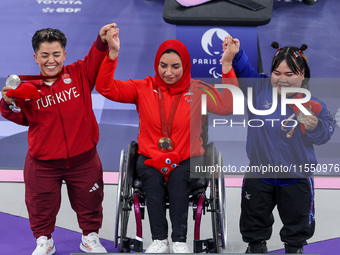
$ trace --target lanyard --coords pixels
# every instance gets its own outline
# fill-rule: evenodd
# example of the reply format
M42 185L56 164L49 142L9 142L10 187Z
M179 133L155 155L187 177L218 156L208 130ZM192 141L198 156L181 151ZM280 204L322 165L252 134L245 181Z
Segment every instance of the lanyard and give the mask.
M168 120L166 120L165 113L164 99L162 91L158 88L158 91L159 97L158 97L160 117L161 121L162 131L162 135L165 137L170 137L171 133L173 120L178 106L181 95L182 94L177 94L171 107L169 115Z

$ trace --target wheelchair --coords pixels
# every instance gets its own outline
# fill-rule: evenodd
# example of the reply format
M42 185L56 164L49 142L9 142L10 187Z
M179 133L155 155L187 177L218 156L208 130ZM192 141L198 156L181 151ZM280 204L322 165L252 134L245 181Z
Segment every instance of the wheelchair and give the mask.
M191 190L189 200L189 207L193 208L194 228L194 234L193 249L194 253L219 253L221 249L225 249L227 242L227 225L226 202L224 175L223 171L215 171L214 174L209 174L209 177L191 179ZM120 253L129 253L130 251L139 252L143 252L142 218L144 220L144 213L147 202L143 194L142 183L137 177L135 171L138 154L138 144L132 140L128 147L127 153L121 149L117 192L114 241L115 248L119 247ZM223 164L223 158L221 152L217 153L213 142L206 145L206 151L204 156L205 166L215 166L222 170ZM200 237L200 228L202 215L207 212L211 213L212 237L202 240ZM131 210L134 210L136 225L136 236L133 238L127 236L129 218ZM209 197L205 194L209 186L210 190Z

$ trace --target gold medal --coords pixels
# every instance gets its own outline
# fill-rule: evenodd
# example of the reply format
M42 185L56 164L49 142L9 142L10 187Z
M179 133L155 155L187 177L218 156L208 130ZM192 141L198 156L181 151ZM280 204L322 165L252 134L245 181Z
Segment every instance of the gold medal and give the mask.
M164 152L168 152L172 151L174 147L173 142L169 137L162 137L158 142L158 146L160 150Z

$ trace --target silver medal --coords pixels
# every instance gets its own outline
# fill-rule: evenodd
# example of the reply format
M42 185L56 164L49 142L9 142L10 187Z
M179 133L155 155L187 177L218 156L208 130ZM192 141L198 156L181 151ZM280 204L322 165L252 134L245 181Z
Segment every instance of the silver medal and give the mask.
M20 76L18 76L14 74L10 75L6 80L6 86L10 87L14 89L15 89L20 85L21 81L19 77Z
M10 88L15 89L20 85L21 81L18 75L12 74L6 80L6 86L8 87L12 87ZM21 111L20 107L17 106L15 102L15 100L14 98L10 106L9 107L13 112L17 113L21 112Z

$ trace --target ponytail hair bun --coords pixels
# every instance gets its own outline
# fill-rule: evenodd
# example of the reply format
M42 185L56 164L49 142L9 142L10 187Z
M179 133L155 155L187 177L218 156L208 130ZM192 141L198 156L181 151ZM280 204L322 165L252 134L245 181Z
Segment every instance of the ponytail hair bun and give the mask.
M280 48L278 42L274 41L271 43L271 47L276 48L274 49L279 49Z
M306 50L308 47L308 45L306 44L302 44L299 50L302 51Z

